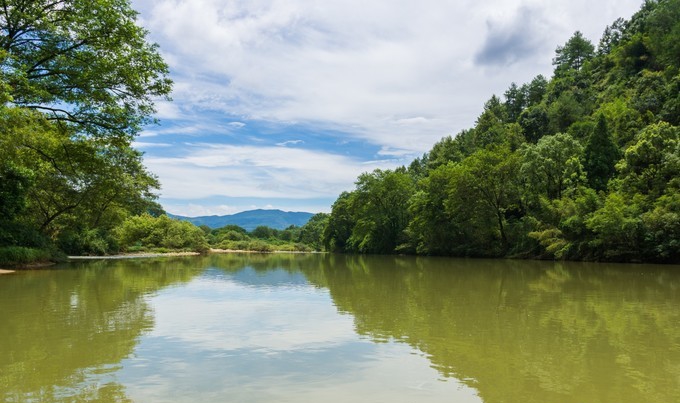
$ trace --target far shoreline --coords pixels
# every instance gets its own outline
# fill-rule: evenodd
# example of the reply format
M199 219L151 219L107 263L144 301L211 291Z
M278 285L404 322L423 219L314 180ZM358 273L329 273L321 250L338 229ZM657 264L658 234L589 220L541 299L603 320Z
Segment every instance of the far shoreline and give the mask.
M97 255L71 256L67 256L67 261L84 260L110 260L127 259L146 258L169 257L197 256L213 254L314 254L323 253L325 252L311 251L290 251L280 250L268 251L246 250L222 249L217 249L211 248L207 253L191 252L169 252L155 253L151 252L137 253L127 253L111 255Z

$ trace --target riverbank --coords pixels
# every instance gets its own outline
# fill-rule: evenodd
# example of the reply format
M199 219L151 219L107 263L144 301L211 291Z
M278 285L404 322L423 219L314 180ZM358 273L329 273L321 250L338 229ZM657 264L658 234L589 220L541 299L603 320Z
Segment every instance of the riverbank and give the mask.
M92 256L67 256L67 260L96 260L119 259L149 258L162 257L189 256L197 256L201 254L197 252L170 252L154 253L150 252L148 253L129 253L112 255Z
M140 253L127 253L112 255L78 256L67 256L66 261L95 260L115 260L128 259L149 258L170 257L193 256L198 256L202 254L198 252L162 252L158 253L148 252ZM280 250L266 251L248 250L220 249L210 248L207 253L210 254L286 254L306 254L325 253L314 251L294 251ZM34 263L27 263L16 265L5 265L9 268L0 269L0 274L8 274L15 273L16 271L36 269L51 266L55 262L36 262Z

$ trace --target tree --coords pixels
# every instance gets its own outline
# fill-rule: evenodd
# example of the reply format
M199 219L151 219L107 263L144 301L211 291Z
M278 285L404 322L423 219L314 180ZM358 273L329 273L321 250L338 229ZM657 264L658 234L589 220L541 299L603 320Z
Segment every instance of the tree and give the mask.
M349 239L352 233L352 229L356 222L354 215L354 206L355 192L344 192L339 195L338 199L334 202L328 222L323 235L323 243L327 251L338 252L345 252L350 250Z
M564 46L558 46L556 50L556 54L552 64L556 66L556 70L573 69L577 71L581 70L585 62L593 58L595 54L595 49L592 43L587 39L583 35L580 31L576 31L572 37L568 40Z
M529 184L533 194L543 196L549 199L559 199L566 189L576 187L583 179L582 166L580 162L582 151L580 144L569 135L562 133L541 138L536 145L527 145L522 150L523 162L521 166L521 171L524 177L528 178Z
M519 169L519 155L502 146L490 149L483 149L476 152L461 163L461 174L459 183L451 190L451 198L447 207L450 211L456 208L458 203L469 204L475 206L475 215L490 215L496 223L501 249L505 253L508 248L508 240L506 232L506 212L512 208L518 200L516 182Z
M505 101L504 105L507 112L507 122L516 122L522 112L528 103L527 87L525 86L519 87L513 82L504 94Z
M585 146L584 155L584 165L587 175L588 183L591 188L600 191L606 190L609 179L613 177L616 171L615 166L621 156L620 150L614 142L608 128L607 121L603 114L599 114L598 123Z
M675 127L664 122L651 125L642 130L635 139L635 143L626 149L623 158L617 166L619 172L620 188L629 195L639 194L645 196L648 202L652 202L667 192L680 191L680 128Z
M318 213L311 217L309 221L300 229L299 238L298 237L299 242L310 246L315 250L321 250L323 245L323 234L329 221L329 215L325 213Z
M610 53L615 46L619 44L623 37L625 29L625 20L622 18L617 18L612 24L607 26L599 43L597 51L597 55L605 55Z
M136 14L127 0L5 0L0 6L0 123L3 129L0 139L0 149L4 159L31 177L31 185L23 190L15 186L13 198L23 197L26 205L17 218L26 229L38 230L72 252L91 243L96 250L106 249L108 232L128 216L158 209L153 191L158 188L158 181L142 166L141 153L131 148L131 141L144 124L151 122L155 98L167 98L171 88L167 65L163 62L156 45L146 42L147 32L136 24Z
M154 111L153 100L158 97L167 97L171 88L167 66L162 59L155 44L146 43L147 32L136 24L136 12L130 8L129 0L4 0L0 9L0 78L10 86L9 95L15 105L44 112L49 119L76 126L78 131L102 137L127 138L137 133L142 125L150 121L150 116Z
M465 230L465 225L457 225L455 218L445 207L452 186L456 184L455 177L459 169L454 162L439 166L435 169L425 178L418 183L418 190L411 199L409 205L409 211L412 218L408 225L407 232L411 249L420 254L441 255L453 253L465 240L460 234Z
M527 141L535 144L540 138L550 133L548 110L542 105L537 105L525 109L520 115L518 121L519 124Z
M208 245L205 233L198 227L187 221L172 219L165 215L158 217L153 217L147 214L129 217L115 229L114 233L120 247L125 251L135 248L155 248L186 249L198 252L204 252L208 250Z
M635 201L628 198L617 191L608 195L602 208L598 209L586 222L587 227L596 234L596 238L591 243L595 250L597 256L602 259L611 260L622 260L627 261L640 259L643 234L640 205Z
M410 220L408 209L408 202L415 189L414 182L403 167L396 170L378 170L360 175L356 183L356 187L354 203L355 208L354 212L356 221L348 242L355 251L374 253L393 253L405 240L404 232Z
M528 107L539 104L543 99L544 95L546 94L548 83L546 79L543 75L538 75L528 84L523 85L527 88L525 89L527 106Z

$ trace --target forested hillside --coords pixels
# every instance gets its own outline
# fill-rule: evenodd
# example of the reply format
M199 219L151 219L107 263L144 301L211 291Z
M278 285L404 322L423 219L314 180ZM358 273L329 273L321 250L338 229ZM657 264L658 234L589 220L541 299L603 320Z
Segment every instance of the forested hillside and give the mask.
M597 46L577 32L564 45L556 47L553 78L539 76L524 85L511 84L502 97L492 96L486 103L473 128L442 139L430 151L406 167L362 174L357 181L355 190L341 194L334 205L323 239L329 251L370 253L409 253L463 256L491 256L626 261L680 262L680 42L680 0L647 1L629 20L619 19L607 27Z

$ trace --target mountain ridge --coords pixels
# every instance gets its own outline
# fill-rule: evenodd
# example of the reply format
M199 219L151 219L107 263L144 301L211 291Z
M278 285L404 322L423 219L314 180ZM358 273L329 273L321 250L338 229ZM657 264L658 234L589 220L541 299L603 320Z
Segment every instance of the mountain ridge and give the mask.
M290 212L277 209L256 209L241 212L229 215L217 215L190 217L172 214L168 214L169 217L190 222L197 226L206 225L212 229L223 227L227 225L237 225L249 231L251 231L259 226L265 226L276 229L282 230L292 225L299 226L303 226L315 214L307 212Z

